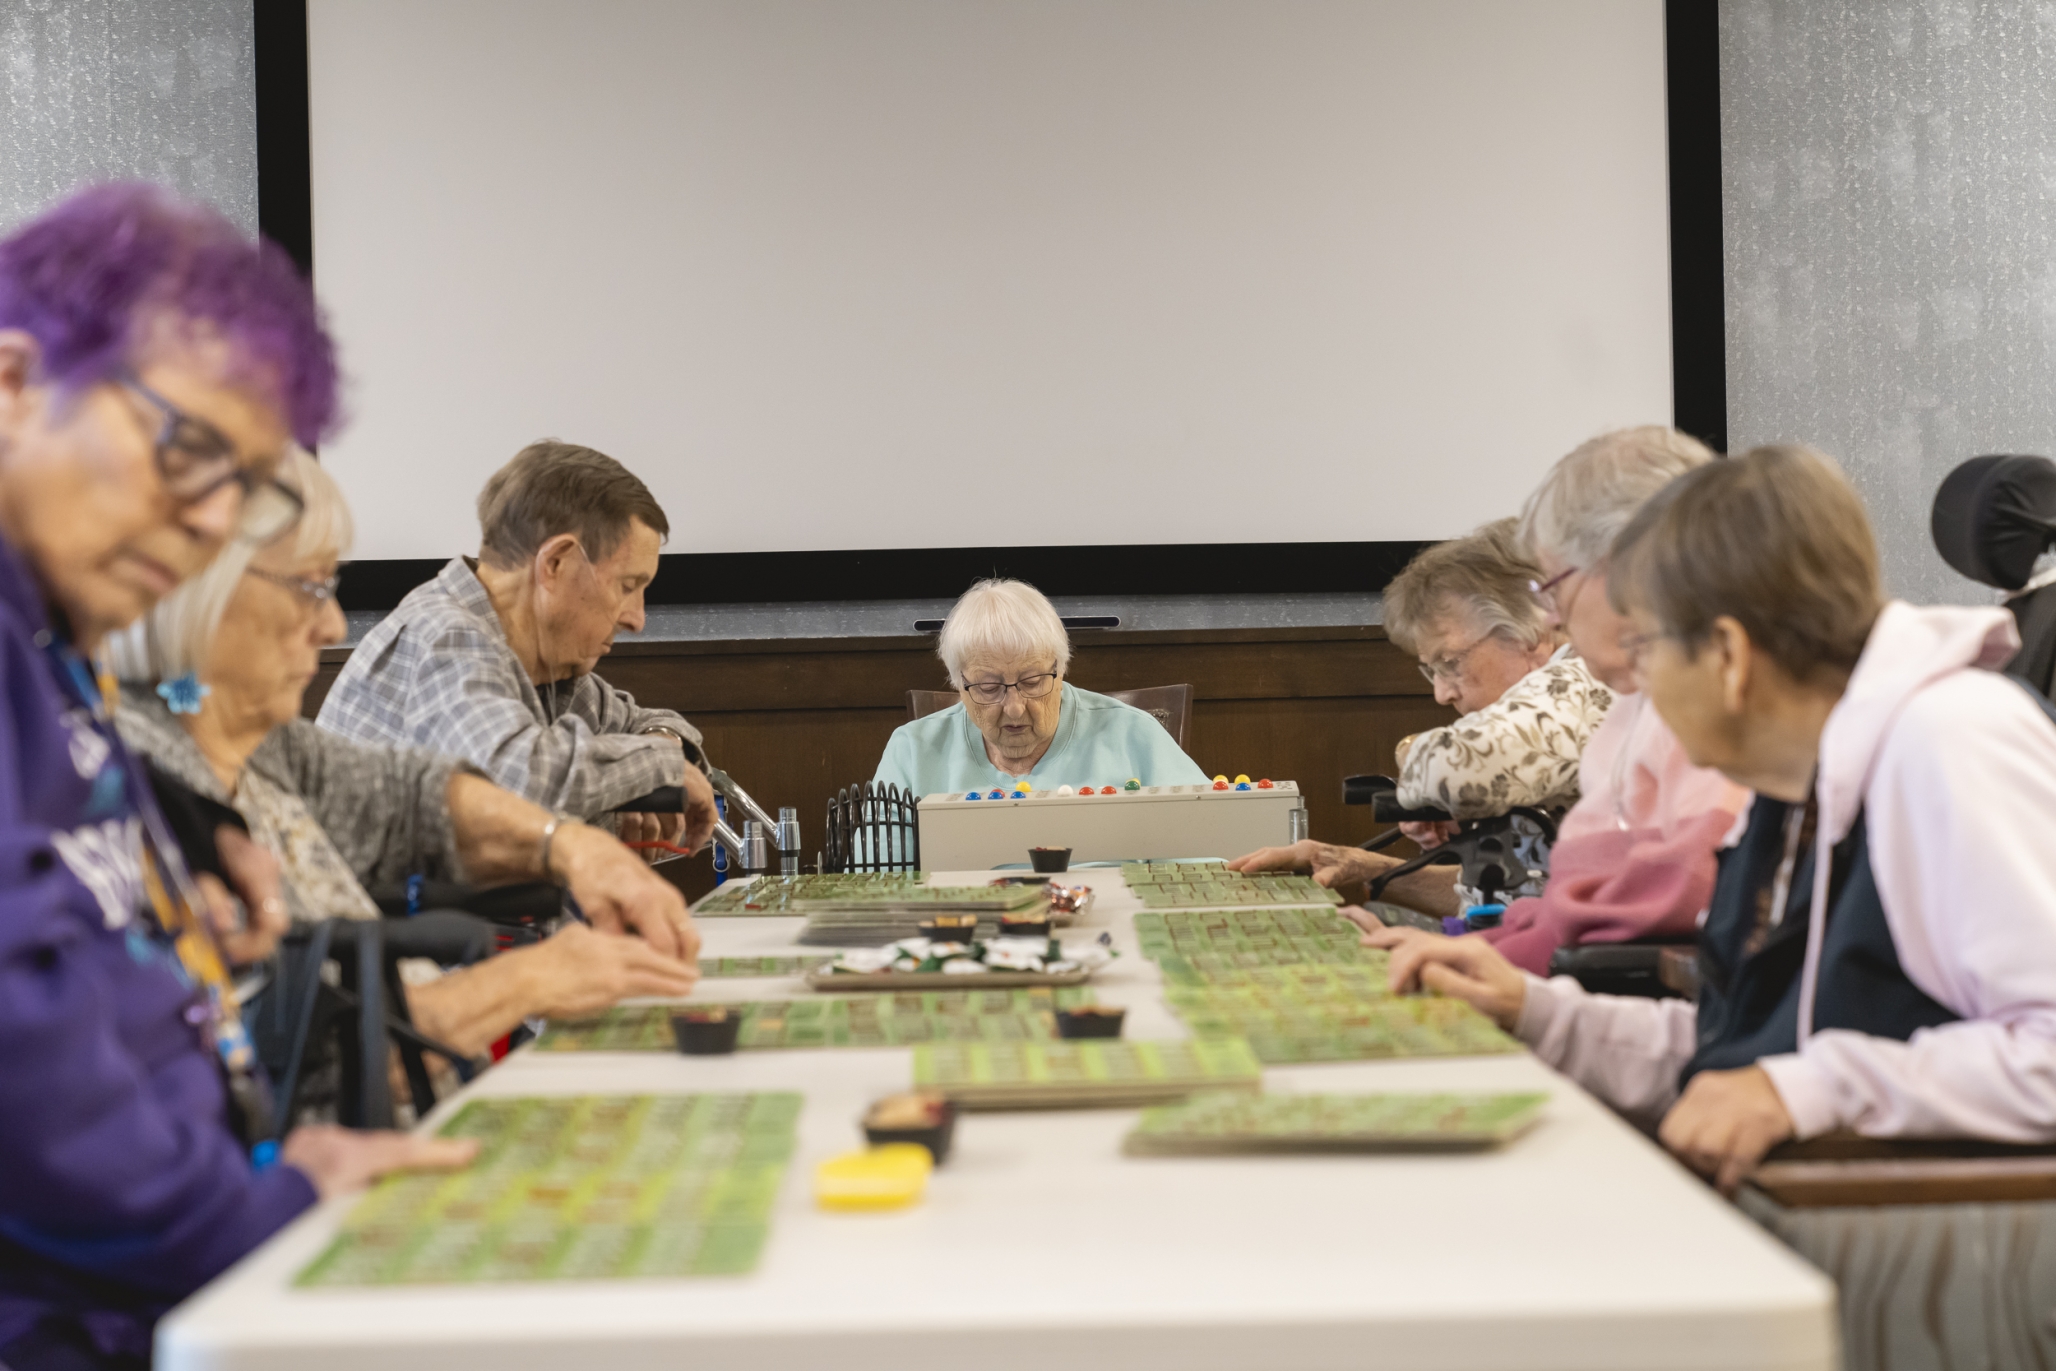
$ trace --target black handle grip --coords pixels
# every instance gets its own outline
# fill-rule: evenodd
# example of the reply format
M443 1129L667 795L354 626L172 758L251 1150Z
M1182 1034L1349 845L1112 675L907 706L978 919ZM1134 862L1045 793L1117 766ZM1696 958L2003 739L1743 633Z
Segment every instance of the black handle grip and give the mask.
M1408 808L1397 804L1396 794L1388 794L1379 797L1373 804L1373 818L1380 823L1421 822L1447 822L1451 817L1446 811L1433 807Z
M616 806L613 812L674 814L684 812L685 800L683 787L669 786L659 788L645 795Z
M1396 792L1397 784L1392 778L1380 775L1365 774L1345 777L1343 783L1343 799L1345 804L1355 806L1374 804L1379 796Z

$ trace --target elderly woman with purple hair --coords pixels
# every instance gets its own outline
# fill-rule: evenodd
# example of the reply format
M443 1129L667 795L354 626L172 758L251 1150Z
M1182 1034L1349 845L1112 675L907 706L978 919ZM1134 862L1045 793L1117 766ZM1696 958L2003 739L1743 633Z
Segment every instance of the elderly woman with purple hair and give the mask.
M449 1145L325 1128L296 1134L274 1157L266 1088L241 1022L226 962L263 955L283 924L279 901L249 861L230 860L257 920L231 942L209 917L221 906L189 871L145 777L112 726L112 691L92 663L102 640L204 566L231 538L273 539L295 523L299 501L273 478L289 442L318 440L336 420L336 366L311 295L281 252L252 242L219 216L137 185L81 193L0 243L0 829L0 1171L0 1362L16 1371L145 1362L155 1316L329 1191L397 1166L463 1160Z
M104 642L237 541L270 547L298 524L302 497L277 475L293 441L312 446L336 421L336 362L310 290L278 248L249 239L223 218L145 186L117 185L82 192L0 241L0 1062L0 1365L18 1371L147 1365L156 1318L316 1201L399 1167L461 1164L469 1145L317 1125L281 1134L228 969L266 956L286 923L276 869L245 834L188 823L201 801L167 811L114 725L115 683L95 665ZM545 812L508 796L530 821L494 879L532 879L550 863ZM655 898L617 915L643 930L669 908ZM250 911L246 924L231 913L231 884ZM620 849L642 880L663 884Z

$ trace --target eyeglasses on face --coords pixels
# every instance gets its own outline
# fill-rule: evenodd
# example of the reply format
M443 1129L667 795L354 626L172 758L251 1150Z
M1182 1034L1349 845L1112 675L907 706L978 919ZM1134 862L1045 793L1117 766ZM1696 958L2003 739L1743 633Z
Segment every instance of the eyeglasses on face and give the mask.
M1555 590L1565 580L1579 572L1580 568L1573 566L1568 566L1557 574L1539 582L1530 579L1528 587L1532 594L1545 605L1553 609L1555 605Z
M318 579L288 576L248 566L245 573L286 589L310 601L318 608L335 599L340 578L337 574Z
M963 688L976 702L986 705L1000 704L1004 701L1009 690L1017 691L1024 699L1039 699L1045 697L1055 688L1057 678L1054 663L1049 671L1019 678L1016 682L967 682Z
M239 465L232 443L212 424L187 414L130 373L117 379L124 388L160 412L164 419L153 440L153 457L168 494L183 507L200 503L233 481L242 491L238 536L253 543L268 544L296 525L305 509L301 494L280 483L269 469Z
M1432 684L1447 681L1453 684L1461 680L1466 662L1471 654L1493 636L1493 631L1488 631L1467 645L1433 662L1420 664L1418 670Z
M1672 636L1661 630L1644 633L1628 633L1621 636L1618 641L1619 648L1627 658L1632 669L1640 670L1649 649L1664 638Z

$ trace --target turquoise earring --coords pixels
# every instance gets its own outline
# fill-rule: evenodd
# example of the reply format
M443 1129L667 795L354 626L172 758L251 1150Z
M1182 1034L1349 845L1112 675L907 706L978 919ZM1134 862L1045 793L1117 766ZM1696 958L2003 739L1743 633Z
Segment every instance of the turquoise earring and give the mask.
M204 697L211 693L211 687L201 683L194 672L189 671L180 677L158 683L156 693L165 701L172 714L195 715L200 714Z

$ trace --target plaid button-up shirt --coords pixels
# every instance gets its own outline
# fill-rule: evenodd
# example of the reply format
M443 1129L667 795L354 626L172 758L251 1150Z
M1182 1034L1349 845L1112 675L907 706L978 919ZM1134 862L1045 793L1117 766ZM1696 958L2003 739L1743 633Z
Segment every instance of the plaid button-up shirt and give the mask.
M416 588L358 645L326 698L317 719L322 727L358 741L426 748L467 760L501 786L546 807L589 819L660 788L681 785L685 757L674 740L648 730L674 729L697 761L700 734L677 712L639 707L633 698L591 673L538 690L511 649L484 587L464 557L453 559L434 580Z

